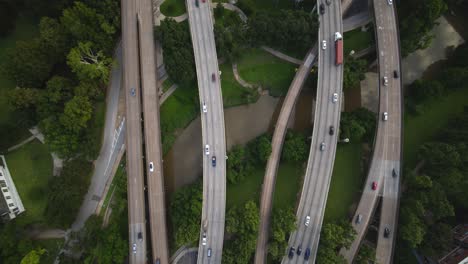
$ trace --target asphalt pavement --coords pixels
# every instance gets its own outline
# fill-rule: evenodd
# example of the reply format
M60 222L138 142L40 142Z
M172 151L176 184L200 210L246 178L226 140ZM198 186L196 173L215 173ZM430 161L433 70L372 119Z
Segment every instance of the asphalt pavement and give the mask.
M199 6L197 7L194 0L187 0L186 4L188 13L191 37L194 51L200 102L202 129L202 145L199 149L203 156L203 201L198 258L198 263L221 263L224 233L226 190L226 149L223 104L219 70L214 37L212 12L210 2L199 1ZM212 158L216 157L216 166L212 165ZM206 234L206 244L205 246L202 237ZM206 112L203 111L203 105L206 105Z
M348 263L352 262L358 251L367 230L368 225L376 208L379 196L383 196L376 254L377 263L392 263L392 254L394 245L397 220L400 173L402 108L401 85L400 78L393 77L395 69L400 77L400 61L398 35L396 23L396 18L393 5L389 5L386 1L374 0L374 7L379 67L379 113L377 121L377 132L374 146L374 150L367 178L357 210L352 220L352 224L357 233L356 238L348 250L342 249L340 253L344 256ZM388 112L388 120L384 122L383 117L384 112ZM388 86L383 84L383 77L388 78ZM385 227L389 230L388 237L384 236ZM373 183L377 184L376 190L372 190ZM363 220L357 221L358 217Z
M147 263L146 234L145 204L144 193L144 178L143 165L141 101L139 47L138 43L137 20L137 0L121 0L123 64L122 63L123 75L123 91L125 92L127 129L126 139L127 159L127 175L129 238L129 262L133 264L142 263ZM137 238L140 232L142 235L141 239Z
M165 208L165 196L162 157L161 136L160 127L159 96L157 84L158 71L156 67L155 49L152 4L151 0L136 0L138 5L139 58L142 90L143 116L145 164L146 172L149 222L152 254L152 263L156 263L158 260L162 263L169 263Z

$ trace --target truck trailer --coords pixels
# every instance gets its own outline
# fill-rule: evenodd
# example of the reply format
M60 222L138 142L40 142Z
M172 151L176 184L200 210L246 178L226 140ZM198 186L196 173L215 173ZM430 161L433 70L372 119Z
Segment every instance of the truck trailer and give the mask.
M335 62L336 66L341 65L343 62L343 43L342 36L339 32L335 32L335 51L336 55L335 58Z

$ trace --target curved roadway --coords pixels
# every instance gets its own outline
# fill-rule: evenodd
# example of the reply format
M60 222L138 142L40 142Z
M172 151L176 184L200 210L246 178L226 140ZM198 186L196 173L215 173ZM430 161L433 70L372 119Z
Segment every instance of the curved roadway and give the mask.
M382 203L376 255L376 263L392 263L392 259L397 221L400 172L401 148L402 103L401 90L401 83L399 78L394 78L394 71L400 72L400 55L395 11L393 5L388 5L387 1L374 0L374 7L380 76L379 80L380 101L378 121L378 127L373 155L369 172L361 199L352 222L353 227L357 232L357 237L349 249L340 251L350 264L357 253L361 242L364 237L374 209L377 204L378 196L382 194ZM374 181L378 183L378 190L374 191L370 187ZM388 78L388 86L381 85L384 75ZM383 112L388 112L388 120L383 122L382 117ZM363 216L360 225L355 222L359 214ZM390 231L388 237L383 236L386 227ZM392 174L395 169L395 175Z
M187 0L186 4L188 12L190 29L194 52L200 101L200 110L205 103L208 112L201 111L202 137L203 146L200 146L200 151L203 155L203 204L198 258L197 263L221 263L224 234L226 178L226 148L223 106L219 70L214 37L212 12L210 6L210 1L203 2L199 0L199 8L195 4L195 0ZM209 145L209 155L205 155L205 145ZM212 156L216 156L216 166L212 166ZM203 246L202 237L206 232L206 245ZM211 255L208 257L208 249L211 249Z
M325 13L320 15L319 42L326 39L328 47L324 50L320 48L318 59L318 77L316 107L310 152L300 201L297 213L297 222L298 228L291 236L289 240L289 247L302 247L304 252L309 247L311 252L309 261L314 264L316 256L330 182L335 155L341 109L341 100L343 65L335 66L335 43L334 36L335 32L343 33L341 2L333 1L329 6L325 5ZM303 263L305 257L294 254L293 258L284 257L282 263ZM336 134L329 135L329 126L335 127ZM304 223L306 216L310 216L310 223L307 228ZM338 101L333 103L332 98L334 93L338 93ZM322 143L326 144L324 150L319 149ZM317 5L322 3L318 0Z

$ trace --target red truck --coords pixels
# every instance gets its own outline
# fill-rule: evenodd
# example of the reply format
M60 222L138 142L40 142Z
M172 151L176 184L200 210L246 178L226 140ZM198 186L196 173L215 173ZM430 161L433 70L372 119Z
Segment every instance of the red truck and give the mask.
M343 43L342 36L339 32L335 32L335 46L336 58L335 63L337 66L342 64L343 62Z

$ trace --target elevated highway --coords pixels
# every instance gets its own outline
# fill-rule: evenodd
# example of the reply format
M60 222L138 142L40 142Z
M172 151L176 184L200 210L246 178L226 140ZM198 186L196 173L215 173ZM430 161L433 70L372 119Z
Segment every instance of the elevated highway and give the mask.
M402 140L401 136L402 122L402 90L400 78L395 77L395 70L400 77L400 57L398 32L394 7L385 1L373 0L374 7L379 68L379 108L378 125L373 154L366 182L359 204L352 221L353 226L357 233L357 237L353 242L349 250L342 249L341 253L350 264L358 252L359 247L365 235L369 223L380 196L382 196L382 203L376 255L377 263L392 263L392 257L394 246L398 212L399 192L401 172L401 148ZM372 190L371 186L374 182L378 185L377 190ZM389 118L384 122L383 117L385 111ZM388 79L388 84L384 85L384 77ZM357 221L358 217L362 218L361 223ZM384 232L387 227L388 232Z
M213 28L213 19L210 1L198 1L198 8L195 0L186 0L191 36L193 45L200 102L202 129L202 138L203 146L200 146L200 151L203 155L203 201L199 248L197 263L221 263L224 233L226 190L226 149L223 104L221 89L221 84Z

